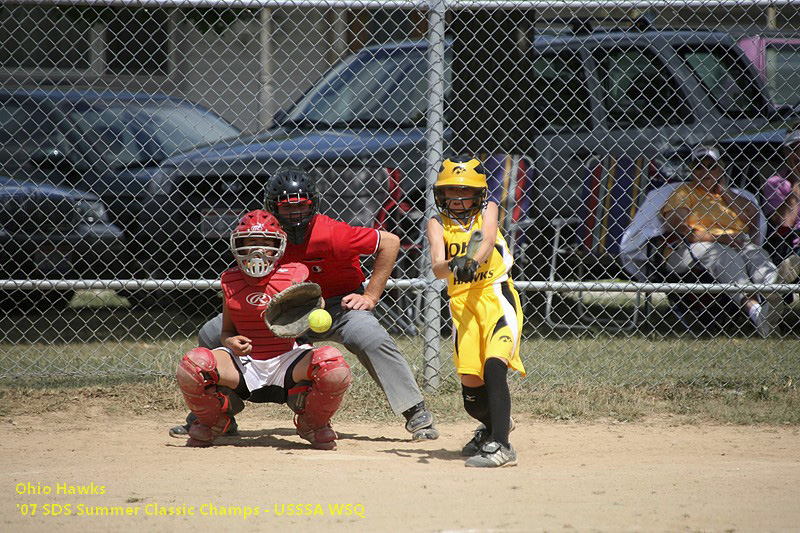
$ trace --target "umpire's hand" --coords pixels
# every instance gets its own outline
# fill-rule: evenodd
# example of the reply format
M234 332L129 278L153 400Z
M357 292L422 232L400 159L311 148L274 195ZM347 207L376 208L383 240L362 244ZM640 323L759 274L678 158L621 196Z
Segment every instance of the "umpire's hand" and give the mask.
M344 309L363 310L372 311L377 303L378 302L372 300L372 298L364 294L351 293L341 299L341 305Z

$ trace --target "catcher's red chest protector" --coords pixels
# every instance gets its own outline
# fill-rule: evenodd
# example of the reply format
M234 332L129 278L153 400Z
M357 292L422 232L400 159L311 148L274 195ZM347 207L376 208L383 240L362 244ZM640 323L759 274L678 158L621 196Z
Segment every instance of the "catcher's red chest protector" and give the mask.
M238 267L227 270L221 276L222 291L229 314L238 333L252 339L252 350L250 355L253 359L264 360L278 356L292 349L295 343L294 339L275 337L265 326L262 314L271 297L295 283L304 281L308 276L308 270L303 264L292 263L282 265L266 277L253 284L253 277L246 280L245 276Z

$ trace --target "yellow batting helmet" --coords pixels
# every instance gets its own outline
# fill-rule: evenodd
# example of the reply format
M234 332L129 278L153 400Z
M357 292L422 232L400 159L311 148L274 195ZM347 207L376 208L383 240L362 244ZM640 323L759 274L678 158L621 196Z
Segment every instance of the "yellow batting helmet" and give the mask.
M446 159L443 163L434 186L434 196L435 202L440 211L447 216L456 219L463 219L471 217L481 212L488 204L486 174L479 160L474 158L466 157ZM444 188L457 188L464 191L456 196L445 196ZM462 205L464 201L471 201L471 206L467 208ZM457 202L462 202L460 207Z
M487 188L486 175L479 160L474 158L467 160L466 158L460 159L454 158L445 160L442 165L442 169L437 176L436 187L449 186L461 186L477 188Z

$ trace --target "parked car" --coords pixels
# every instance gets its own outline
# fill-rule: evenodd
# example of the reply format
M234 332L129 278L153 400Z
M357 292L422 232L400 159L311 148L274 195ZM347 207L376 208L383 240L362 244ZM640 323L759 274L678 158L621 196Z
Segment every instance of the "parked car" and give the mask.
M77 192L73 190L0 176L0 279L8 280L43 279L55 280L66 279L95 279L113 276L125 245L124 235L118 227L110 223L106 206L94 194ZM66 304L74 291L26 291L10 289L0 292L4 308L13 302L20 309L33 310L36 303L46 299L49 304Z
M778 108L791 109L800 114L800 39L794 38L789 38L778 35L761 34L753 36L746 36L739 39L738 44L755 65L764 83L768 86L773 104Z
M373 46L360 50L332 68L296 104L278 116L273 127L261 135L243 138L237 143L208 146L169 158L153 178L161 188L143 211L145 232L157 234L152 253L168 276L214 277L228 260L225 237L238 214L261 204L265 180L278 166L291 161L318 173L324 197L322 210L338 218L369 226L392 190L388 183L398 182L403 193L428 190L425 174L428 42L420 41ZM762 79L729 35L715 32L617 28L555 35L537 35L530 41L531 78L523 81L533 94L530 114L512 117L522 131L531 132L523 153L529 156L531 184L522 196L529 199L532 206L524 212L533 235L546 235L528 248L532 277L542 276L548 223L554 216L568 217L578 212L582 169L588 158L653 159L670 147L741 132L750 127L765 125L774 115ZM453 117L449 107L455 88L451 84L451 50L446 61L446 117ZM445 129L445 147L448 151L454 132Z
M0 172L25 180L93 193L105 203L110 221L125 232L127 247L116 263L118 270L106 272L107 276L121 278L146 277L155 272L150 257L143 253L149 237L142 232L140 208L151 194L151 177L158 172L159 163L180 151L237 136L241 131L208 110L181 99L158 94L64 90L20 90L0 90ZM146 296L145 292L130 296Z
M729 162L728 173L736 185L759 195L765 181L776 173L785 164L782 144L787 132L786 127L761 131L746 132L739 135L721 139L719 144ZM797 124L791 124L789 128L794 129ZM759 202L765 200L759 196Z

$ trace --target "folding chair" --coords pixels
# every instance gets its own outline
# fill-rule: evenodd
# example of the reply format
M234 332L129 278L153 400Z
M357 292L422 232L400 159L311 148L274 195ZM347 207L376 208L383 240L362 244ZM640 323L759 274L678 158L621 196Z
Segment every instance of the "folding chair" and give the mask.
M617 159L609 157L602 160L597 158L589 160L583 168L583 186L581 192L582 203L577 217L555 219L550 222L555 232L550 260L549 281L579 281L622 278L630 279L623 269L619 259L621 236L632 220L655 172L654 162L640 158L634 160L628 157ZM583 291L578 292L579 297L575 307L576 320L571 323L555 314L555 291L546 291L545 321L554 328L585 329L598 324L617 330L628 330L637 326L639 321L640 294L636 298L636 304L632 315L625 314L623 318L592 316L589 307L583 303Z

